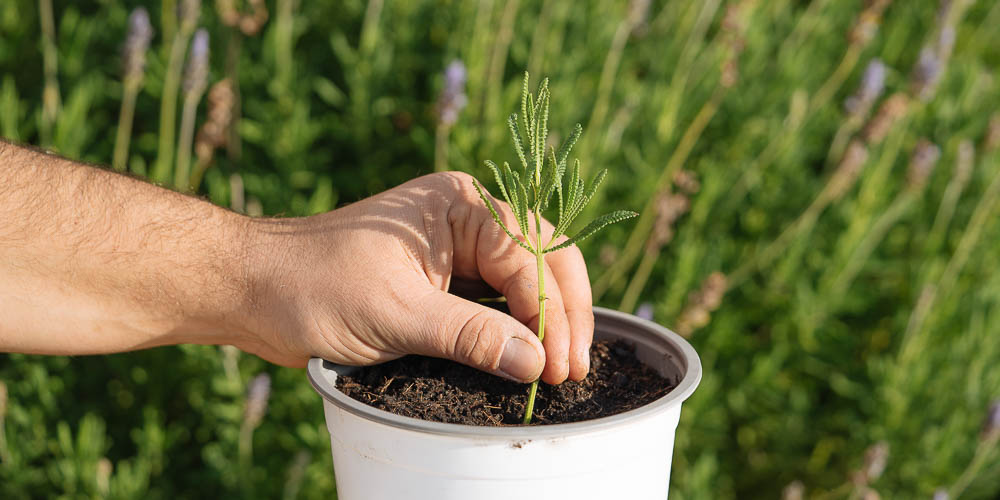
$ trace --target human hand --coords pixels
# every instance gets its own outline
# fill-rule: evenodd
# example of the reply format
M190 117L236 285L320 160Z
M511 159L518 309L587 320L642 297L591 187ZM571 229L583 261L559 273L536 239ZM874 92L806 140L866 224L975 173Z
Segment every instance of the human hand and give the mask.
M582 254L575 246L547 256L545 274L547 300L544 348L537 338L538 299L535 257L512 242L495 223L473 187L473 177L453 171L425 176L359 202L322 215L293 219L256 219L250 222L254 297L248 329L252 334L239 346L277 364L302 367L314 355L340 364L369 365L411 354L448 358L517 381L530 381L540 377L549 384L582 379L589 370L589 350L593 333L592 294ZM446 292L464 289L471 292L496 290L507 298L511 316ZM504 203L494 200L507 227L518 228L511 211ZM551 235L554 227L543 220L543 235Z

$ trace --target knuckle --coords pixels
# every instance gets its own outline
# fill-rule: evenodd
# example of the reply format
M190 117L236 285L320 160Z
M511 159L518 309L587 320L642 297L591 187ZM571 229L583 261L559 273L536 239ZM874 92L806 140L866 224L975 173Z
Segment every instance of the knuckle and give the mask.
M496 345L496 340L501 336L493 335L498 326L488 310L477 312L465 320L460 327L451 349L454 358L464 360L471 365L492 367L498 362L500 346Z

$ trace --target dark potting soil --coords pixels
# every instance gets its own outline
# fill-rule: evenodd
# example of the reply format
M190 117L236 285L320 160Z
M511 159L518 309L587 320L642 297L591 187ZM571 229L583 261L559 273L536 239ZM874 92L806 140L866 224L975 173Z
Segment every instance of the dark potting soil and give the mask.
M350 397L374 407L400 415L431 421L486 426L521 425L529 385L512 382L451 361L419 356L408 356L383 364L362 368L350 375L337 377L336 387ZM621 413L647 404L670 392L676 385L675 381L664 378L636 358L633 347L622 341L595 341L591 350L591 368L587 377L579 382L568 381L556 386L540 383L536 400L532 425L577 422Z

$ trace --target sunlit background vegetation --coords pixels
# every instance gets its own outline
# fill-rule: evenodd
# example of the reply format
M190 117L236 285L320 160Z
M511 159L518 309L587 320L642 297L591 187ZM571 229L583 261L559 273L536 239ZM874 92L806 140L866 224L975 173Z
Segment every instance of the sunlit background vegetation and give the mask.
M730 0L611 0L236 1L6 0L0 4L0 136L81 160L123 170L252 215L298 216L327 211L440 168L484 175L483 159L513 159L504 120L516 106L523 72L551 78L553 131L583 123L584 135L576 150L588 175L605 166L613 172L593 212L626 207L643 215L584 243L597 303L652 318L688 337L703 358L705 380L684 408L674 455L671 498L995 498L1000 492L1000 406L1000 357L1000 114L1000 3L989 0ZM196 497L335 498L335 486L321 403L300 370L279 368L228 347L181 346L119 355L71 358L0 354L0 498L192 498Z

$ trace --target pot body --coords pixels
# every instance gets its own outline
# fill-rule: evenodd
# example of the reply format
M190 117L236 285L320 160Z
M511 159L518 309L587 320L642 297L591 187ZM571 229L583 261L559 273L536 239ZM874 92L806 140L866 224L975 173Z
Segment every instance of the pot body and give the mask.
M452 499L568 498L577 499L663 499L667 497L674 436L683 402L700 382L701 369L697 354L685 340L659 325L619 312L595 308L595 338L620 338L635 345L638 358L678 384L673 391L651 404L622 414L578 423L528 427L481 427L430 422L399 416L376 409L345 396L334 388L336 376L354 369L314 359L309 364L309 376L315 388L323 395L326 421L330 434L338 493L340 500L423 499L445 500Z

